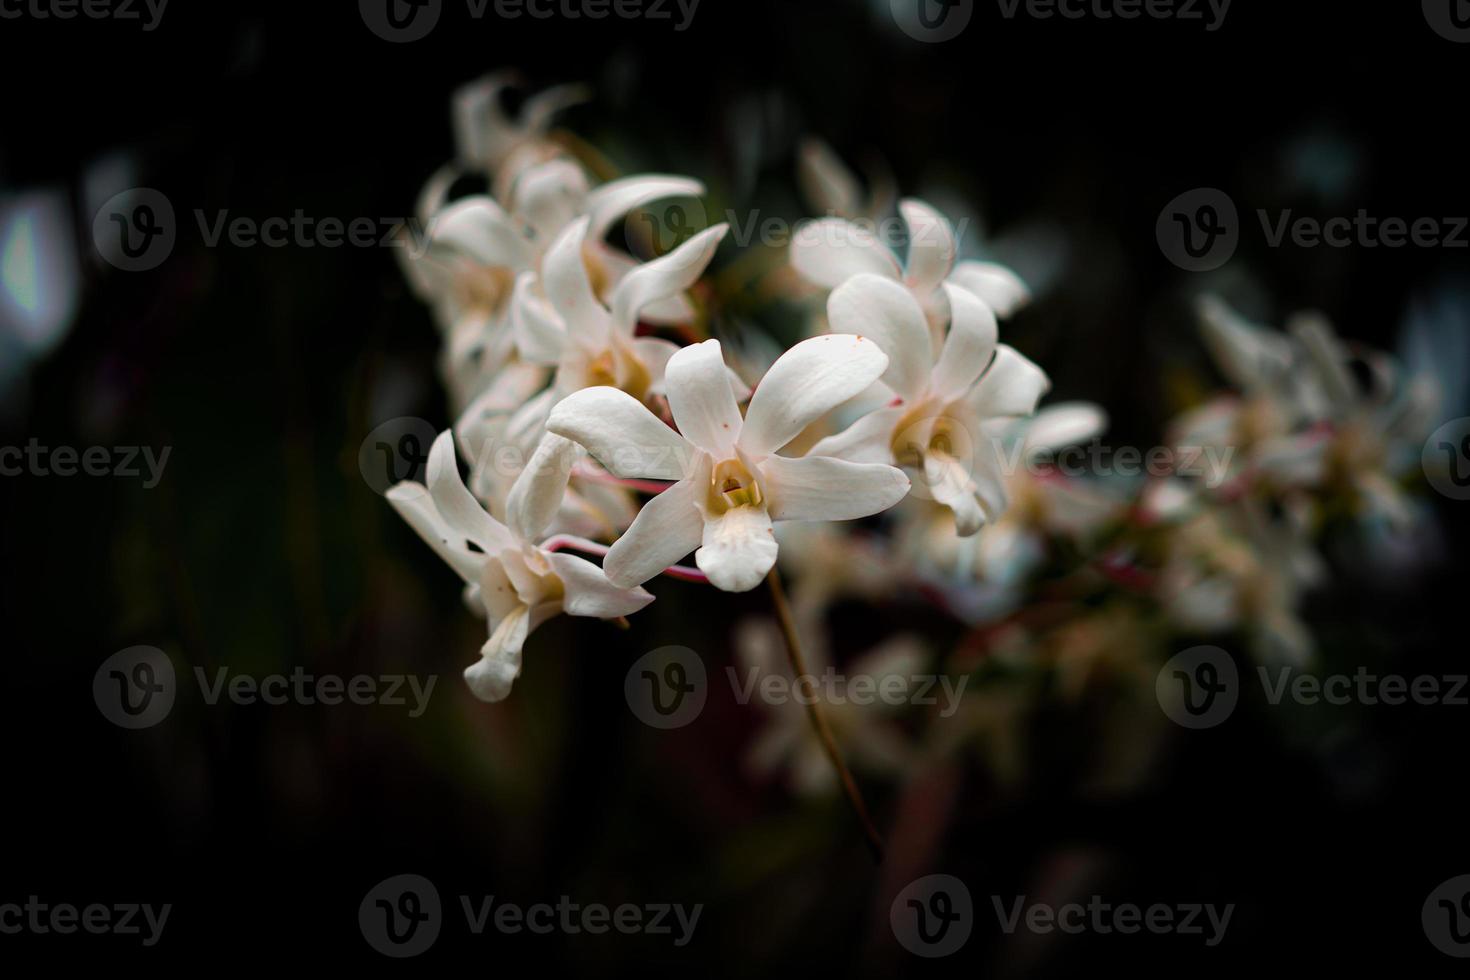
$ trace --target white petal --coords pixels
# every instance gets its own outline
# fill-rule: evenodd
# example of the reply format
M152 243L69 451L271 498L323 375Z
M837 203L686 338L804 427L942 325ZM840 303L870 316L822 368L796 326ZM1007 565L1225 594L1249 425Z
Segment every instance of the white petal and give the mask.
M507 499L507 521L510 528L522 542L535 542L557 514L565 494L572 467L579 455L575 443L549 431L543 436L526 467L512 486Z
M939 453L927 453L924 458L924 474L927 490L935 501L947 507L954 513L957 534L961 537L968 537L978 532L985 523L985 514L980 507L970 475L958 459Z
M530 262L530 251L524 238L513 220L489 196L474 196L457 201L432 218L428 232L431 243L437 246L451 248L468 256L481 265L493 267L523 268Z
M470 493L463 483L458 469L452 432L446 431L438 436L430 451L427 469L427 484L437 509L446 521L447 526L478 546L488 554L493 554L512 544L508 530L492 517Z
M768 492L770 517L774 520L853 520L887 510L907 495L910 487L909 479L897 468L883 464L859 463L819 456L796 458L769 456L760 464L763 489Z
M819 139L807 139L800 145L798 160L798 179L804 194L821 212L849 217L856 216L861 207L861 190L857 179L830 147Z
M981 299L1001 318L1008 318L1030 303L1032 295L1028 286L1009 268L1000 264L973 260L959 263L949 277L949 281L969 290Z
M515 215L528 225L536 241L543 245L554 238L584 210L588 192L588 177L579 165L568 159L555 159L528 168L516 179L512 207Z
M936 289L949 274L954 264L957 248L952 228L948 220L926 203L913 199L900 202L900 209L909 230L909 245L904 277L920 295L926 295Z
M548 556L565 589L564 611L568 615L607 619L630 615L646 607L655 597L641 588L624 589L613 585L598 566L578 556L560 553L553 553Z
M541 364L555 364L560 361L566 342L566 331L559 317L546 301L535 292L536 277L535 272L527 271L518 276L511 300L511 322L518 351L523 359Z
M1088 442L1100 435L1108 425L1107 415L1099 405L1083 402L1052 404L1042 410L1024 426L1024 444L1028 452L1059 449Z
M890 359L882 380L907 401L918 397L923 390L933 363L929 330L923 310L909 289L891 278L865 273L849 279L831 293L828 300L828 320L832 333L856 335L873 340Z
M966 400L981 418L1024 416L1034 412L1038 401L1050 389L1050 381L1039 367L1009 346L1001 343L997 349L995 358Z
M574 222L563 231L549 249L542 263L542 289L563 320L569 337L586 348L600 349L605 345L611 322L610 316L595 295L588 276L582 251L587 225L586 217Z
M839 218L826 218L801 224L795 232L791 246L791 261L796 270L806 279L819 286L834 288L853 276L863 273L872 273L895 279L900 278L901 271L896 258L871 230Z
M633 587L651 579L684 557L699 545L704 527L704 520L698 506L708 484L708 463L693 478L675 484L648 501L628 529L614 544L605 558L603 567L610 582L619 587Z
M696 316L695 308L685 293L677 293L646 304L638 314L638 320L655 325L676 325L690 323ZM589 243L592 254L591 261L601 265L606 281L601 293L604 298L632 271L641 264L637 259L607 247Z
M951 317L950 327L939 358L933 369L931 380L932 390L944 400L956 399L967 392L990 363L996 349L998 328L994 314L984 302L963 288L945 284L944 289L949 302Z
M742 419L730 383L728 370L724 362L719 341L712 339L683 348L671 357L665 369L665 388L674 420L686 440L718 459L730 458L742 426Z
M746 451L756 455L764 455L776 451L797 436L802 430L834 408L864 391L883 374L889 359L873 341L850 335L835 334L812 338L797 344L777 359L760 383L751 399L738 443Z
M706 521L703 527L702 545L696 553L696 563L716 587L729 592L746 592L758 586L775 564L778 548L769 514L762 507L742 506L733 508Z
M697 198L705 193L705 185L692 178L668 175L635 175L608 182L594 189L588 199L590 222L588 240L600 243L614 224L630 211L656 200L679 197Z
M891 446L894 432L905 411L901 406L875 410L859 419L842 432L819 440L807 453L808 456L828 456L853 462L872 463L891 463L893 455Z
M639 401L621 390L608 387L593 387L575 392L558 402L552 410L546 425L548 430L582 445L614 475L624 479L636 478L678 480L685 476L695 450L686 440L653 414Z
M499 621L481 652L481 660L465 670L464 676L473 694L482 701L497 702L507 697L521 669L522 649L530 630L530 610L522 604Z
M671 357L681 349L677 344L662 338L650 337L637 337L632 344L635 354L643 364L652 380L649 392L659 394L665 393L664 380L667 364Z
M473 553L466 547L462 536L455 533L447 524L434 506L426 487L416 483L406 482L391 487L386 495L392 507L435 552L458 574L469 584L477 581L486 559Z
M728 230L728 225L720 224L699 233L666 255L643 264L631 270L613 290L611 304L615 326L628 336L632 336L641 311L652 303L680 294L697 282L713 257L720 242Z

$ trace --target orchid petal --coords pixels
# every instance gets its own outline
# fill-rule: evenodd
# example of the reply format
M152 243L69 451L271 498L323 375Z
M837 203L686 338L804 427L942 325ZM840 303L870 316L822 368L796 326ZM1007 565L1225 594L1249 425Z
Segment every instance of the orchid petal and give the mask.
M797 344L777 359L758 386L751 399L744 424L737 442L747 452L757 455L773 453L796 437L802 430L834 408L864 391L885 372L889 359L874 341L851 335L834 334L808 339Z
M671 357L665 369L665 387L671 411L681 433L690 443L719 459L733 457L735 443L741 432L742 418L730 384L729 375L718 340L709 340L681 349Z
M930 332L923 310L909 289L891 278L865 273L850 278L831 293L827 303L829 325L833 333L850 334L870 339L890 358L882 380L897 394L909 401L918 397L924 389L932 363Z
M769 456L760 465L763 489L768 493L770 517L774 520L814 520L837 521L863 518L886 510L907 496L910 486L909 479L897 468L883 464L857 463L821 456L795 458Z

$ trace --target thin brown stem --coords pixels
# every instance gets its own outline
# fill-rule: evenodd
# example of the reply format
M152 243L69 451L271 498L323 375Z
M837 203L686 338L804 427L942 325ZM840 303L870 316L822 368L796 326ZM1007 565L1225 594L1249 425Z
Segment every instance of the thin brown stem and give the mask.
M843 786L846 796L862 827L875 860L881 862L884 855L884 843L870 816L862 796L850 771L843 760L832 732L820 707L820 698L812 697L807 700L808 713L814 729ZM795 679L799 681L808 675L794 618L777 570L773 566L767 580Z

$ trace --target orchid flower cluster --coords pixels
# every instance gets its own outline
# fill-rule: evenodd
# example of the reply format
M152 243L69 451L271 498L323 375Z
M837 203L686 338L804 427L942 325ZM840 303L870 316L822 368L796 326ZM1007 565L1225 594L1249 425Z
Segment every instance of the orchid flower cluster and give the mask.
M1200 303L1205 339L1235 391L1188 411L1169 431L1170 448L1219 448L1231 466L1223 478L1202 482L1182 472L1128 480L1070 476L1045 463L1048 454L1098 440L1109 425L1102 407L1081 401L1039 406L1051 383L1040 366L1000 338L1000 322L1022 314L1034 296L1019 274L995 262L962 259L952 222L917 198L897 202L908 238L901 257L859 220L889 206L882 192L865 201L858 181L824 145L806 144L799 179L823 215L799 227L783 259L786 300L809 310L810 332L754 374L744 350L719 340L721 293L708 273L728 229L719 223L646 260L609 241L631 214L660 201L703 196L699 179L663 174L612 176L582 142L552 128L559 113L585 96L570 86L532 95L514 115L501 105L513 78L494 74L454 96L457 159L431 178L418 205L429 248L404 262L408 282L432 310L442 337L441 372L457 419L432 445L424 484L402 483L389 491L390 504L463 580L465 603L488 621L488 640L464 675L475 696L493 702L511 695L532 631L556 614L620 621L655 601L646 587L665 574L728 592L749 592L781 571L792 581L792 617L822 664L840 659L828 642L829 612L838 601L927 603L965 636L947 656L913 630L876 643L851 669L882 677L927 669L966 675L992 654L1091 670L1135 645L1130 637L1245 633L1263 656L1303 662L1313 650L1298 601L1327 574L1314 539L1333 509L1399 526L1415 520L1406 480L1434 407L1433 385L1403 375L1389 357L1345 345L1319 317L1299 317L1284 334L1248 323L1214 297ZM895 778L961 742L954 734L994 723L992 711L895 720L890 709L847 706L833 715L846 752L867 776ZM800 790L834 787L813 730L780 715L751 750L758 771L786 767ZM753 620L738 632L740 659L761 671L777 671L769 623ZM1060 595L1087 598L1040 622L1031 614ZM483 180L487 193L451 198L465 175Z

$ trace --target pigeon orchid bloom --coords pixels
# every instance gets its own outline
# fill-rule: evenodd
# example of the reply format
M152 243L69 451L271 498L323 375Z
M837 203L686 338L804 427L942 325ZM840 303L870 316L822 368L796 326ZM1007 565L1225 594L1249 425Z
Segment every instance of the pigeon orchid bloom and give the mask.
M590 228L590 218L574 220L548 249L539 279L528 272L519 277L512 306L512 322L517 345L524 360L558 367L554 389L562 395L579 389L603 385L620 388L642 401L661 386L665 366L678 347L665 339L634 336L638 321L648 307L681 295L703 275L728 227L722 224L700 233L666 255L630 269L610 291L606 307L597 294L584 259Z
M988 306L967 290L948 283L941 285L951 312L949 330L936 349L922 309L909 290L891 279L866 273L849 280L829 296L828 317L833 329L868 337L889 356L888 366L881 379L898 397L897 404L868 413L843 432L819 441L810 453L855 461L893 463L904 467L930 497L953 511L960 536L975 535L986 522L996 520L1006 507L1005 476L992 422L1031 415L1050 384L1044 372L1027 358L997 340L997 321Z
M485 610L492 632L481 652L481 659L464 673L475 696L489 702L505 699L521 670L522 648L529 634L546 620L560 613L608 619L629 615L645 607L654 598L643 589L614 587L598 566L579 557L553 552L536 543L559 510L576 450L564 440L548 435L509 493L505 525L491 516L469 492L459 474L452 433L445 432L436 439L428 459L427 486L409 482L392 487L387 496L393 507L466 583L466 599Z
M947 281L968 288L1001 316L1008 316L1029 302L1031 292L1016 274L1000 264L970 260L956 264L958 245L950 222L930 205L914 199L906 199L898 206L908 230L907 262L903 266L872 228L833 216L802 224L792 239L791 258L794 267L807 280L832 290L859 274L875 274L902 284L914 295L936 335L948 317L943 286Z
M712 340L681 349L668 361L665 386L677 433L627 393L611 387L589 387L566 397L551 412L547 429L581 444L617 477L678 481L646 503L630 527L611 548L603 564L609 581L620 586L634 586L651 578L696 548L696 564L719 589L736 592L754 589L773 567L778 552L772 521L858 519L886 510L905 496L910 483L900 470L887 465L849 462L832 458L780 456L776 452L819 418L873 384L887 367L888 358L871 340L849 335L829 335L802 341L779 358L759 384L742 419L719 342Z

